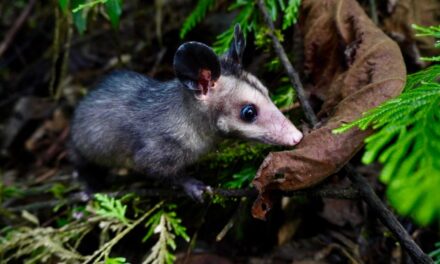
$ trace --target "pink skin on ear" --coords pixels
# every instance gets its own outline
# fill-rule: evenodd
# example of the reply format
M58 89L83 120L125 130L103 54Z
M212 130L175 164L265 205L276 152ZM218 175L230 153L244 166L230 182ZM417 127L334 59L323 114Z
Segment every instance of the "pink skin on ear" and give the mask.
M208 91L211 86L213 86L213 83L211 75L211 71L206 69L201 69L199 72L198 87L201 92L201 95L207 95Z

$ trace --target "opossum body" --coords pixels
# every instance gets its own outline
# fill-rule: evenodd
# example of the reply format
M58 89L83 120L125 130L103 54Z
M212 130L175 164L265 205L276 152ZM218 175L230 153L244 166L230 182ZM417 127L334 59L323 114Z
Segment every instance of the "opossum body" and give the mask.
M79 104L75 112L71 127L70 151L72 160L77 168L80 177L86 181L92 189L96 188L96 174L102 173L100 167L117 167L124 166L146 175L163 179L169 179L180 184L191 197L201 200L205 186L201 182L184 176L184 168L198 160L200 156L209 151L221 137L234 136L272 144L293 146L301 140L302 134L275 106L270 100L267 90L257 78L241 69L241 59L245 44L240 28L236 25L234 40L228 53L220 58L206 45L196 42L188 42L180 46L174 57L174 68L177 79L166 82L160 82L131 71L117 71L104 78Z

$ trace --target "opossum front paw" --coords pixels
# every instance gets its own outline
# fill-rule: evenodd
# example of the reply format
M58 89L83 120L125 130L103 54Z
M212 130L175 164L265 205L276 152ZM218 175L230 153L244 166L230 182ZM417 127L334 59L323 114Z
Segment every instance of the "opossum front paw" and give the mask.
M191 178L186 180L182 182L182 187L187 195L192 199L198 202L202 203L204 202L204 198L203 197L205 192L209 191L211 188L203 183L203 182Z

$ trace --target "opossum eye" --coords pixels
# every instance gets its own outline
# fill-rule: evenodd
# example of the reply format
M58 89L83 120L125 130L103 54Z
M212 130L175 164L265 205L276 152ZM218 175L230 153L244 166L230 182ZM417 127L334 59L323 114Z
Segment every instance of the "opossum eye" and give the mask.
M248 122L254 122L257 116L257 110L255 105L251 104L247 104L241 108L240 117L243 121Z

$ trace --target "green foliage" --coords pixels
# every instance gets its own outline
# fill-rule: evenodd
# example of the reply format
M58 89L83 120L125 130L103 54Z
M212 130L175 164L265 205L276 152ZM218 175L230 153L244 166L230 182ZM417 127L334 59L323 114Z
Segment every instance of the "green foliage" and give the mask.
M23 194L23 190L20 189L14 186L8 186L4 185L2 181L0 181L0 203L3 203L3 201L9 198L15 197L19 197Z
M77 30L80 34L83 34L85 32L87 25L87 15L86 10L82 9L75 12L72 11L73 22ZM75 10L79 7L85 4L85 0L72 0L72 8Z
M282 77L280 81L281 81L281 83L279 87L276 91L272 96L272 101L280 108L285 108L291 106L296 100L296 93L289 80L288 77Z
M119 220L121 223L128 224L128 220L125 216L127 206L126 205L122 205L121 201L109 196L101 194L97 193L99 194L94 195L97 202L95 210L96 214L101 216L105 218L113 218Z
M67 12L69 3L69 0L59 0L58 2L62 11L65 13Z
M180 33L180 38L184 38L188 32L194 28L206 15L207 11L212 8L215 3L215 0L199 0L195 8L185 21L182 26Z
M121 0L107 0L105 4L105 8L110 20L113 27L113 28L117 28L119 27L120 17L122 13L121 4L122 4Z
M249 33L253 32L258 47L263 47L267 45L268 41L267 42L266 26L259 21L261 20L256 2L252 0L235 0L228 6L228 11L239 11L228 29L219 35L213 45L213 49L220 54L227 51L233 38L234 26L238 23L241 27L246 38ZM275 21L281 12L283 15L283 21L282 30L286 29L291 26L297 21L299 8L301 1L299 0L266 0L266 5L269 11L271 18ZM183 25L180 32L180 37L184 38L189 31L206 16L206 13L215 5L215 0L199 0L195 8L186 20ZM283 35L279 32L277 32L277 36L281 39Z
M271 148L270 146L262 144L245 142L232 142L227 140L220 144L217 152L213 152L205 156L203 160L208 162L209 168L213 169L216 168L221 168L225 169L239 163L241 164L264 158L265 152Z
M287 7L284 10L283 8L284 14L284 16L282 28L284 30L296 23L299 15L299 9L301 2L301 0L289 0Z
M429 27L420 26L413 24L412 27L417 31L416 36L429 36L433 37L437 39L440 39L440 25L434 26L427 26ZM435 47L440 47L440 42L437 41Z
M125 258L121 257L118 257L114 258L106 258L104 262L104 264L128 264L128 263Z
M87 20L88 10L92 8L96 8L100 6L100 5L104 5L106 13L111 23L113 28L118 28L119 26L120 17L122 13L122 0L88 0L90 1L82 0L71 0L71 9L73 23L80 34L83 34L87 28ZM67 14L68 9L70 2L70 0L59 0L58 2L60 7L64 14Z
M184 227L174 211L175 205L166 206L165 209L158 210L163 204L162 201L136 219L132 220L125 218L125 209L120 200L97 194L95 203L86 207L86 212L82 211L72 218L68 218L60 228L39 226L39 219L25 210L22 214L22 218L33 224L30 226L8 227L0 230L0 263L6 263L13 262L19 259L27 263L127 263L124 257L110 257L113 247L137 227L146 222L153 231L161 233L161 243L174 250L176 246L174 240L177 235L189 241ZM101 245L93 254L86 256L80 254L77 249L84 239L91 231L96 229L100 230ZM151 256L151 253L148 258L152 261L144 263L170 263L170 261L164 262L161 254ZM174 256L167 247L165 258L169 260L174 260ZM160 223L156 224L159 215ZM162 228L167 231L159 230Z
M377 160L385 165L379 178L388 185L387 194L389 200L401 215L410 215L421 224L427 224L436 219L440 219L439 189L440 185L440 129L440 85L436 79L440 74L440 66L436 65L416 74L408 76L408 81L404 93L397 97L366 113L363 118L341 127L335 132L342 132L356 126L363 130L372 127L376 130L375 134L366 139L366 151L362 160L367 164Z
M436 245L437 249L430 253L429 256L434 259L434 263L436 264L440 264L440 242L437 242Z
M241 171L232 175L232 179L223 184L226 188L236 189L241 188L245 186L250 184L256 173L256 171L255 167L251 166L247 165L249 166L245 166Z
M235 0L237 1L229 6L228 11L240 9L238 14L232 22L230 27L225 31L218 36L213 46L214 51L218 53L223 53L227 51L233 39L234 35L234 28L235 24L239 24L246 39L247 34L251 31L257 31L257 18L258 18L256 10L257 8L255 1L249 0Z
M85 258L77 252L76 249L86 234L92 230L94 223L80 221L76 221L57 229L50 227L30 227L22 226L14 229L10 229L4 234L0 233L0 237L4 237L0 241L0 263L7 263L16 259L23 259L27 263L47 263L52 259L56 259L70 263L80 263Z
M143 263L144 264L153 263L151 264L173 263L175 260L175 255L170 251L176 249L175 239L179 236L188 242L189 241L189 237L186 232L186 228L181 223L181 219L177 217L175 210L176 206L174 205L168 205L167 207L156 212L146 223L147 233L144 238L144 241L150 238L154 234L159 234L159 238L151 250L150 254L146 258Z
M67 190L66 186L60 183L56 183L54 184L53 184L49 191L52 193L55 198L59 199L63 199L64 196Z
M413 24L412 26L417 32L416 36L429 36L433 37L437 39L435 44L435 47L440 48L440 42L438 39L440 39L440 25L436 26L432 26L426 27L420 26ZM437 56L433 57L422 57L421 60L428 61L440 61L440 56Z

